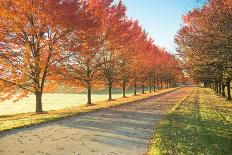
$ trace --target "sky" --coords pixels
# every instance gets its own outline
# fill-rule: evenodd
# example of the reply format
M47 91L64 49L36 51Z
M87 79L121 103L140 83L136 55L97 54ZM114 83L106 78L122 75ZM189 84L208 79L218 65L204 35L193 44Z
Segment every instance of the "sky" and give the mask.
M178 30L180 29L182 21L182 16L186 13L199 5L199 3L195 2L198 0L122 0L123 2L127 7L127 15L129 18L138 19L139 22L142 26L149 34L154 40L156 45L160 46L165 48L172 53L175 53L175 50L174 37Z

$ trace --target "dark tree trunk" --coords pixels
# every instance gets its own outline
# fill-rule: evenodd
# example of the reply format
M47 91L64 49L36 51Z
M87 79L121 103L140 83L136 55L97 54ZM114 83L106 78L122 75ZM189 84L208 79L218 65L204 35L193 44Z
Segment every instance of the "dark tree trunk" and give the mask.
M124 80L122 86L123 84L123 97L126 98L126 82Z
M231 100L231 91L230 87L231 83L230 85L231 81L230 78L227 82L227 99L230 100Z
M161 81L161 91L163 88L163 83Z
M92 87L88 86L87 91L88 91L87 96L88 99L87 104L92 104L91 97L91 88Z
M43 112L42 105L42 92L37 92L35 93L36 97L36 113L39 113Z
M137 93L137 86L138 85L134 84L134 94L136 97Z
M142 94L146 93L145 92L145 86L143 82L142 87Z
M207 86L207 83L205 81L204 83L204 88L208 87Z
M218 93L218 84L216 82L216 93Z
M150 91L148 92L152 93L152 85L150 81L149 88L150 86Z
M223 82L222 87L222 97L223 97L227 96L225 94L225 84Z
M109 92L109 96L108 100L111 101L112 101L112 82L109 82L108 88Z
M219 94L222 94L222 86L220 82L219 87Z
M156 83L154 81L153 86L153 90L155 93L156 89Z
M36 70L36 79L37 83L36 81L37 89L35 94L36 96L36 113L40 113L43 112L42 103L42 98L43 90L47 75L47 73L49 65L48 65L50 61L51 55L52 57L51 52L52 54L51 50L52 50L49 46L49 51L50 51L46 61L47 63L46 62L45 68L43 72L41 81L41 85L39 84L39 80L40 74L39 76L39 71L38 71L39 69L40 68L38 63L36 63L36 67L38 70ZM38 54L38 51L37 52Z

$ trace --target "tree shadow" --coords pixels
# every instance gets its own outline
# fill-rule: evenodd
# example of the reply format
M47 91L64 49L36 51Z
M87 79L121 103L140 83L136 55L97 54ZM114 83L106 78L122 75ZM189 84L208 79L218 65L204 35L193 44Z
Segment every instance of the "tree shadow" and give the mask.
M79 115L55 122L47 123L37 126L24 129L14 130L1 135L0 138L12 134L16 134L21 131L38 132L37 128L38 129L45 130L50 127L58 125L62 128L67 128L70 130L76 130L80 132L81 135L83 130L85 134L88 133L92 136L84 136L86 141L92 141L112 146L113 147L128 148L132 148L136 147L145 151L148 143L153 134L155 126L158 122L163 116L165 111L172 108L175 104L175 102L168 103L164 101L168 99L161 100L154 104L154 98L162 97L164 95L158 95L160 96L153 97L139 101L110 108L84 114Z
M62 137L69 137L77 139L71 143L79 145L81 141L86 143L91 142L101 144L107 147L112 147L125 148L128 150L136 148L145 152L147 148L147 145L154 132L154 129L166 112L173 108L176 104L177 100L182 98L186 95L185 91L180 90L172 93L165 93L148 98L138 101L127 104L122 105L87 113L76 116L70 117L63 120L42 124L38 126L31 127L24 129L14 130L0 135L0 139L8 135L14 135L14 139L23 135L24 139L33 137L33 141L37 142L37 139L42 139L47 142L51 140L56 135L55 139L62 140ZM61 134L61 137L57 136L57 132ZM74 130L77 135L71 134ZM47 138L46 135L52 135ZM76 136L78 137L71 137Z
M158 138L162 139L158 145L162 152L166 152L168 154L201 154L210 155L214 154L221 155L227 155L231 154L232 142L232 122L228 122L207 116L207 112L203 111L201 106L199 103L199 97L197 92L192 95L194 95L194 99L190 100L182 104L186 105L181 105L177 108L175 112L169 114L161 125L158 132L159 132ZM169 139L166 138L169 137ZM169 151L172 150L172 152Z

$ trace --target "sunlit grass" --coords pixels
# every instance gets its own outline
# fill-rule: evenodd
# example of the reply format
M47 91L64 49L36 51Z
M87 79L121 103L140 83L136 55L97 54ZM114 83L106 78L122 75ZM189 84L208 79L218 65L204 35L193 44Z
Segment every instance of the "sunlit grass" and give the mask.
M214 92L208 89L196 88L191 94L191 95L186 98L171 112L162 121L157 129L151 144L149 153L150 155L169 154L184 154L193 155L197 154L208 155L227 155L231 154L232 144L232 103L214 94Z
M87 95L85 91L78 93L60 93L48 94L44 94L42 99L43 101L43 110L45 111L56 110L74 107L82 104L86 104L87 102ZM30 97L24 98L15 103L10 100L6 100L5 102L1 102L0 105L0 116L2 115L6 115L23 113L34 112L35 110L35 95L32 94L28 96ZM97 90L93 91L92 97L92 101L95 102L104 101L108 99L108 91L107 89L103 89L101 90ZM112 93L113 98L116 99L122 97L122 90L120 89L113 89ZM133 93L133 89L128 89L127 92L127 96L131 96ZM141 92L140 88L137 92Z
M171 88L169 89L161 90L157 92L142 94L144 95L133 96L126 98L118 98L117 100L111 101L100 101L95 103L91 106L81 105L70 108L58 110L49 111L42 114L29 113L12 115L5 115L0 116L0 131L3 131L16 128L22 127L29 126L41 123L59 119L69 116L92 111L100 109L108 108L114 106L131 102L138 100L139 100L152 96L160 94L166 92L171 91L177 89L175 88Z

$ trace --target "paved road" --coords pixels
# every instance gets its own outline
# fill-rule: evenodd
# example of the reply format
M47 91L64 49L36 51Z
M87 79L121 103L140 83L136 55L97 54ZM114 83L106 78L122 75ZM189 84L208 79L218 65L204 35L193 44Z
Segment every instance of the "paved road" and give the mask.
M20 129L1 134L0 135L0 155L20 155L24 154L29 155L41 154L42 155L107 155L141 155L146 152L147 145L153 133L154 129L164 114L174 107L177 102L179 101L193 89L190 87L185 87L172 92L140 101L94 112L84 114L63 120L44 124L34 127L24 129Z

